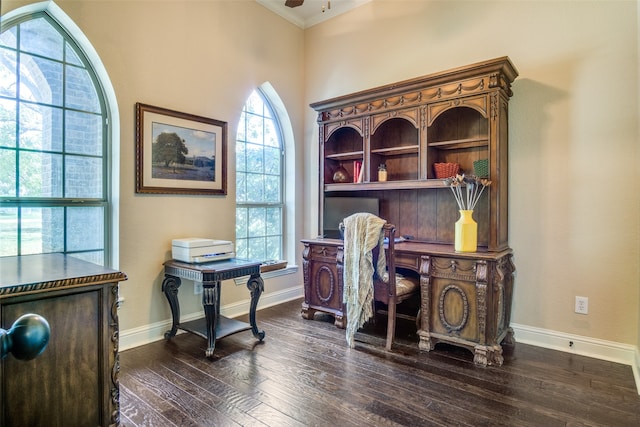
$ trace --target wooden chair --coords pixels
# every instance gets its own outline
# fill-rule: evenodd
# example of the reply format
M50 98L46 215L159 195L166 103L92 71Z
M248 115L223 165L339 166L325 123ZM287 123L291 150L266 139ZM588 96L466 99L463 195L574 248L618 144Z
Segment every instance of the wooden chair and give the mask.
M376 312L376 302L382 303L387 305L387 326L386 349L391 350L395 335L397 315L397 305L405 301L419 292L419 280L415 278L401 276L396 273L395 260L395 236L396 230L393 224L385 223L382 229L384 233L386 244L386 250L382 250L386 257L387 272L388 278L382 278L375 272L371 282L374 290L373 303L374 319ZM373 249L373 265L376 266L381 251L379 246ZM344 231L344 226L341 222L340 227L341 231Z
M373 282L374 288L374 301L383 303L387 305L387 328L386 349L391 350L395 334L397 315L397 305L405 301L419 292L419 280L407 277L397 274L395 264L395 251L394 247L396 230L394 225L388 223L383 226L384 233L387 243L386 252L386 260L389 279L386 282L375 273ZM379 248L374 249L374 266L379 255Z

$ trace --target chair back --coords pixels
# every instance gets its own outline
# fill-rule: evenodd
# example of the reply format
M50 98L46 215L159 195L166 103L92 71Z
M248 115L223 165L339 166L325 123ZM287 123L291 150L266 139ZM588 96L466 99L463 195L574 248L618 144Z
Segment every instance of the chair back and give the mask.
M381 248L386 257L387 273L387 278L379 277L377 273L374 273L374 300L388 304L393 300L395 304L396 290L395 245L395 225L386 222L383 228L385 239L385 248ZM380 248L376 247L373 251L373 259L374 265L377 265L377 261L380 254Z

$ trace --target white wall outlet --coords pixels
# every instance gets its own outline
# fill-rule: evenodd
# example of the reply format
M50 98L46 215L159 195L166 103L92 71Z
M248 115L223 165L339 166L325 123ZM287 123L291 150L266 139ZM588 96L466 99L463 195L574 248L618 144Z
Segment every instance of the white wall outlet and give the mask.
M575 313L582 314L588 314L588 297L579 296L575 296Z
M203 286L202 282L199 282L195 281L194 284L194 295L199 295L203 293Z

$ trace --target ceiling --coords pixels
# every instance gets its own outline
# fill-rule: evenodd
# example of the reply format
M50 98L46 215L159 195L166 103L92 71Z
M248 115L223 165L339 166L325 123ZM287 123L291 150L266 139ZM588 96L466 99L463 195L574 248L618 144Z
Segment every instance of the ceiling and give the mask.
M332 18L371 1L372 0L307 0L300 6L293 8L285 6L285 0L255 0L260 4L303 29Z

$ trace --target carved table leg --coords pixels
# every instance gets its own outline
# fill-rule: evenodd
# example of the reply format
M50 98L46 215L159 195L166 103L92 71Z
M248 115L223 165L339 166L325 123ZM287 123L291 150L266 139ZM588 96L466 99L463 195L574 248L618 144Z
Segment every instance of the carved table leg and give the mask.
M514 337L514 333L512 328L510 326L507 330L506 336L505 337L501 343L503 347L505 346L510 347L514 347L516 342Z
M213 286L203 286L202 302L205 315L206 322L207 348L205 352L206 357L212 357L215 349L216 339L216 326L219 314L220 282L216 282Z
M422 351L426 351L428 352L434 349L435 345L435 343L431 341L429 332L424 330L418 330L419 340L419 350Z
M175 336L180 322L180 310L178 296L178 289L181 284L181 278L169 275L165 275L162 285L162 289L169 303L172 315L172 328L164 334L165 340Z
M262 341L265 335L264 330L260 331L257 326L256 321L256 310L260 296L264 289L264 284L263 280L259 274L252 274L247 283L247 287L249 290L251 295L250 312L249 311L250 324L252 328L252 332L255 337Z
M474 350L474 363L477 365L483 366L485 367L490 365L495 366L502 366L504 359L501 345L496 346L476 346Z
M338 314L335 314L335 318L334 325L339 328L344 329L346 328L346 322L347 324L346 317L346 316Z
M302 303L301 312L302 319L303 318L308 320L312 320L314 317L316 310L309 307L307 303Z

